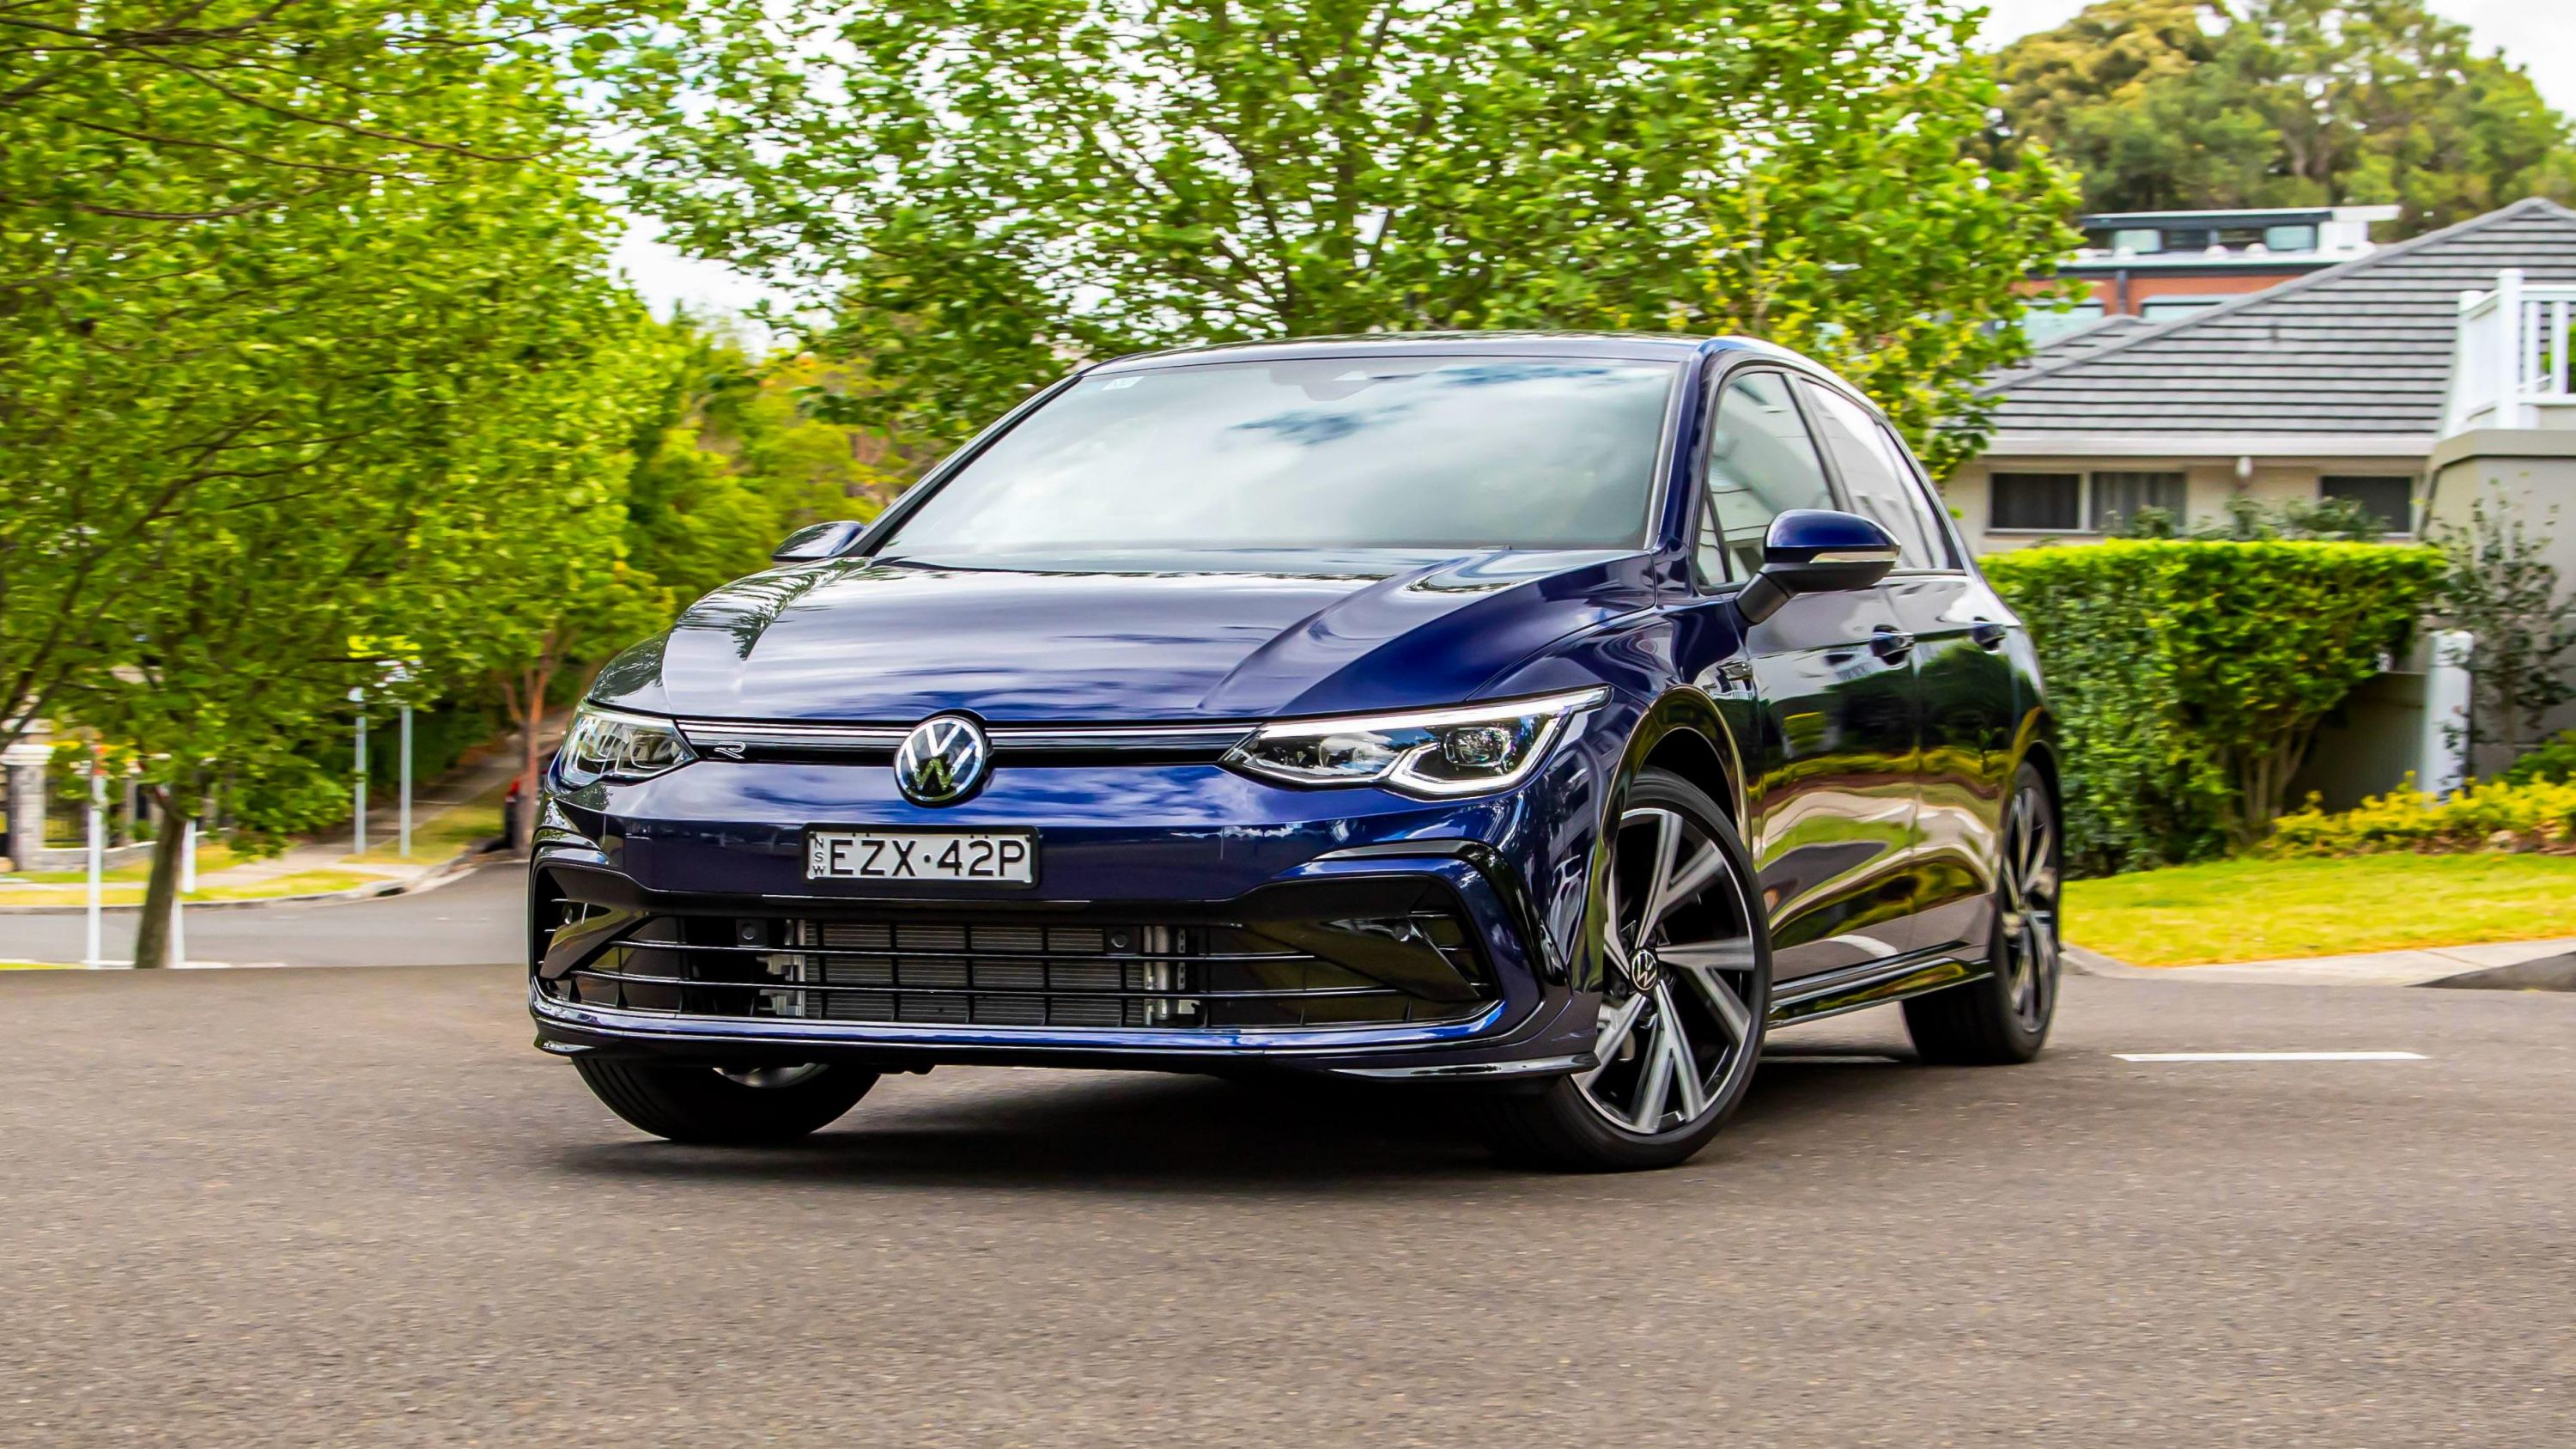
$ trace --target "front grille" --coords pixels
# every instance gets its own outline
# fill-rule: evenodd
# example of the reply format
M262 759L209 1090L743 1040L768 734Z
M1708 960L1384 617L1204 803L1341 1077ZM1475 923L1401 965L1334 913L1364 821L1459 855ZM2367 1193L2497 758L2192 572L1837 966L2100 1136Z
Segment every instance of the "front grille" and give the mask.
M1216 763L1252 731L1249 723L1207 725L994 725L987 732L995 766L1202 763ZM673 722L693 748L729 761L888 764L913 725L737 721L682 718Z
M1493 996L1462 921L1447 911L1413 910L1399 916L1327 923L1320 938L1342 931L1379 949L1400 937L1435 965L1447 963L1457 987L1438 1000L1389 984L1238 922L962 918L830 919L640 915L593 956L541 985L556 1000L689 1016L777 1018L906 1025L1203 1029L1407 1024L1462 1020L1484 1009ZM562 940L601 908L564 901ZM1290 934L1311 942L1319 928L1306 922Z

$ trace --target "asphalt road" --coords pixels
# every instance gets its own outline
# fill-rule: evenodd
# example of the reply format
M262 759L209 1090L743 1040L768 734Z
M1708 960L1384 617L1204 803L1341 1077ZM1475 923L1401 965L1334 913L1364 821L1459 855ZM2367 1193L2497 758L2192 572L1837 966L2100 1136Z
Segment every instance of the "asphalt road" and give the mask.
M0 1442L11 1444L1266 1445L2547 1445L2576 1434L2576 996L2074 979L2054 1051L2024 1069L1929 1069L1865 1054L1902 1049L1887 1012L1783 1036L1812 1059L1769 1062L1737 1127L1686 1169L1617 1178L1528 1176L1495 1168L1435 1099L1391 1088L1284 1091L1187 1078L977 1069L890 1080L836 1129L800 1148L726 1153L645 1141L591 1102L567 1067L532 1052L511 968L0 974L0 1037L13 1069L0 1104ZM2419 1062L2126 1063L2115 1051L2413 1049Z
M523 961L525 866L503 861L426 891L389 897L191 909L185 916L189 960L234 965L447 965ZM0 959L76 962L84 959L86 922L82 913L0 913ZM129 960L138 910L104 912L101 949L109 960Z

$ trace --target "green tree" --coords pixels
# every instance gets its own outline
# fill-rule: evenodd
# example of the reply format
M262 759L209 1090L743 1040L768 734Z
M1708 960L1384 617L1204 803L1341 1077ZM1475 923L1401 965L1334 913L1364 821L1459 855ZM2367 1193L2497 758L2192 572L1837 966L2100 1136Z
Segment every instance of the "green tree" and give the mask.
M423 590L435 593L411 646L449 678L482 678L520 738L522 787L533 796L548 706L634 638L662 629L685 605L716 586L767 566L769 551L794 528L823 518L870 517L882 505L883 471L870 463L874 440L862 431L816 418L814 402L828 395L831 371L801 356L755 363L735 344L683 318L664 326L628 314L601 326L592 377L597 394L578 404L549 400L596 447L622 442L618 456L544 487L510 490L479 511L446 510L415 539ZM534 818L524 813L514 823L522 847Z
M667 328L663 383L655 405L639 427L632 450L637 459L626 492L628 556L686 602L725 582L767 566L770 549L797 527L824 519L874 517L905 471L870 430L828 420L843 408L851 375L809 356L793 355L755 362L738 344L683 317Z
M543 2L263 5L251 0L109 2L0 8L0 532L0 736L41 711L86 725L153 762L153 788L174 818L194 811L209 759L238 782L294 777L293 752L346 712L345 691L374 678L377 646L477 607L505 554L487 526L532 499L536 518L580 518L560 503L622 479L624 439L611 348L641 319L604 273L610 217L582 192L582 119L566 99L565 66L646 14L632 7ZM157 964L177 865L174 831L154 859L137 959Z
M2568 121L2545 104L2522 69L2499 56L2476 54L2466 27L2434 14L2422 0L2248 0L2234 11L2215 0L2098 0L2064 25L2011 43L1998 56L2005 98L1995 154L2006 157L2037 141L2082 173L2084 206L2097 211L2396 203L2404 208L2398 236L2434 229L2530 195L2576 198L2576 156Z
M704 11L694 40L627 74L633 194L685 248L759 269L836 313L820 350L865 359L866 382L844 404L897 448L948 446L1073 359L1182 343L1374 330L1550 326L1746 332L1817 353L1849 371L1944 468L1976 444L1974 379L2018 352L2023 278L2064 250L2071 191L2037 153L1994 166L1971 155L1997 93L1970 45L1976 11L1948 1L1852 0L1829 8L1786 0L1726 0L1686 7L1630 0L1476 0L1434 7L1361 0L842 0L793 10Z

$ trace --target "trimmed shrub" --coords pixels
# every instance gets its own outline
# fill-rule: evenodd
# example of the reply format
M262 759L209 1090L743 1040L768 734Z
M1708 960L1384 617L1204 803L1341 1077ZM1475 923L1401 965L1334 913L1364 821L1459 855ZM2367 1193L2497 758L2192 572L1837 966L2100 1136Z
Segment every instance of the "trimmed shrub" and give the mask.
M2061 729L2069 860L2080 871L2103 872L2204 858L2261 838L2284 807L2287 784L2305 758L2317 725L2404 643L2444 574L2444 556L2429 547L2316 541L2112 540L2097 544L2029 549L1982 560L1983 570L2031 629Z
M2289 856L2340 856L2395 851L2438 853L2477 851L2564 851L2576 849L2576 783L2542 780L2523 783L2492 779L2446 799L2410 787L2366 800L2352 810L2328 815L2310 806L2279 818L2264 853Z
M2576 728L2551 737L2513 762L2501 778L2510 783L2561 782L2576 780Z

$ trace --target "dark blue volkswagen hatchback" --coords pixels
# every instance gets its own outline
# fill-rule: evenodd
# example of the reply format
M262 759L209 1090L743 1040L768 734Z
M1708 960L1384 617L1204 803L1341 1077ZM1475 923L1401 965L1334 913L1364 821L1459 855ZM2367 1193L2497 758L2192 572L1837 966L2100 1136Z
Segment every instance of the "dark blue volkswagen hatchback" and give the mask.
M1898 1000L1925 1060L2016 1063L2040 1050L2056 1002L2058 843L2053 731L2027 637L1964 552L1914 460L1867 401L1803 357L1742 339L1500 334L1334 339L1136 356L1077 372L992 426L871 524L823 524L788 539L772 569L719 590L602 672L547 780L532 872L531 1005L544 1049L567 1057L609 1107L646 1132L700 1142L778 1141L831 1123L885 1074L968 1062L1233 1071L1261 1067L1468 1087L1507 1155L1589 1169L1670 1165L1704 1145L1745 1096L1769 1028Z

